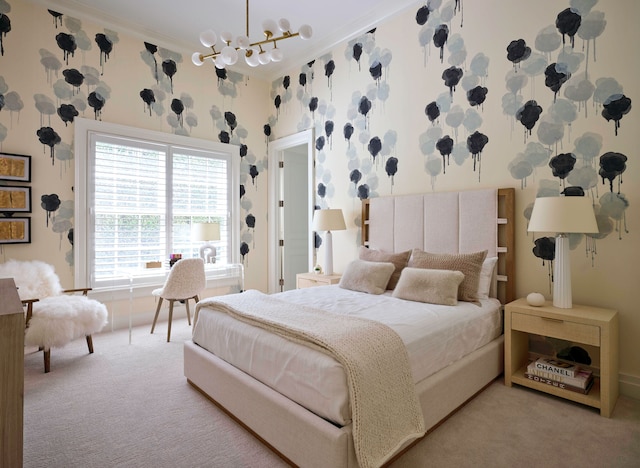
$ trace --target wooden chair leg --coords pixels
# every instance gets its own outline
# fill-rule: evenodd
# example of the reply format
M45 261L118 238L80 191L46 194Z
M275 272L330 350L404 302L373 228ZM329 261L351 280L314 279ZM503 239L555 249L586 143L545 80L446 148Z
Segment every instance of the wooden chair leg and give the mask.
M91 355L94 351L93 346L92 336L91 335L87 335L86 338L87 343L89 352Z
M189 299L186 299L185 302L187 318L188 318L188 324L190 327L191 323L190 314L189 303Z
M155 328L156 322L158 318L161 307L163 300L162 296L161 298L160 296L159 299L155 314L155 315L150 333L153 334Z
M45 373L49 373L50 371L50 349L46 350L42 350L44 351L44 371Z
M170 342L171 326L172 322L173 308L175 300L169 299L169 312L168 327L167 338L167 342Z

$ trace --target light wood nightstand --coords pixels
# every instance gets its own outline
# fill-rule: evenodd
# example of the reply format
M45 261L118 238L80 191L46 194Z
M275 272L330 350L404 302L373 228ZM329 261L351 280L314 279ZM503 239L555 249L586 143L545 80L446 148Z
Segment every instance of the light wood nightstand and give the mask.
M505 385L510 386L515 383L600 409L601 416L610 417L618 396L618 315L616 310L576 305L569 309L554 308L549 301L544 306L538 307L530 306L525 299L519 299L506 305L505 310ZM596 348L599 352L595 353L593 366L599 365L599 374L588 394L579 393L530 380L524 376L529 356L529 334L560 339ZM593 373L598 374L598 369Z
M319 286L338 284L342 275L338 274L328 275L312 273L310 273L300 273L296 275L296 286L298 289L310 287Z

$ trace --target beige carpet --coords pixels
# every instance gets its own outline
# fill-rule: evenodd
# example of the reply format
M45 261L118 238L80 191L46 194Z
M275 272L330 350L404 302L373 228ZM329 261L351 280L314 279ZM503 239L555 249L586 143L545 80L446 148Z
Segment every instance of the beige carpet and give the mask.
M85 340L78 340L62 349L52 351L50 374L43 374L42 353L29 352L25 357L25 394L24 467L257 467L286 467L279 458L190 386L182 374L182 343L191 336L185 319L173 324L171 343L166 343L166 321L157 325L155 335L149 335L149 326L134 328L130 345L128 330L94 336L95 353L88 356ZM518 387L507 388L498 380L393 464L393 468L418 467L504 467L522 466L567 467L640 467L640 401L621 397L610 420L600 417L596 410Z

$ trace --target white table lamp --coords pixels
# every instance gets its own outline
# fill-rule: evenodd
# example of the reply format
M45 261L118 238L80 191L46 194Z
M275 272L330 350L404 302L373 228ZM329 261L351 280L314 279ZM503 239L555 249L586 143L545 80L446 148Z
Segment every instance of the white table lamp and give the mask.
M572 308L571 276L570 267L570 247L568 233L599 233L591 199L583 196L560 196L558 197L546 197L536 198L529 222L528 232L552 232L557 234L555 242L555 252L553 300L553 306L560 308Z
M200 248L200 256L204 261L206 263L216 263L216 248L211 242L220 240L220 227L219 223L211 222L206 223L193 223L191 232L193 241L202 241L203 243Z
M325 254L324 275L333 275L333 260L332 237L331 231L341 230L345 230L346 227L342 211L341 209L324 209L320 210L315 210L312 227L313 231L326 231L325 242Z

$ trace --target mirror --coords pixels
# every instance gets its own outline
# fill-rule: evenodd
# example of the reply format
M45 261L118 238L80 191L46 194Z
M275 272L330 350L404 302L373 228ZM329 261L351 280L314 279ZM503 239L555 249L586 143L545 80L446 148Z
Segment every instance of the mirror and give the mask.
M315 254L311 224L314 206L314 138L312 129L272 141L269 146L269 293L279 292L296 288L296 274L312 271L315 261Z

